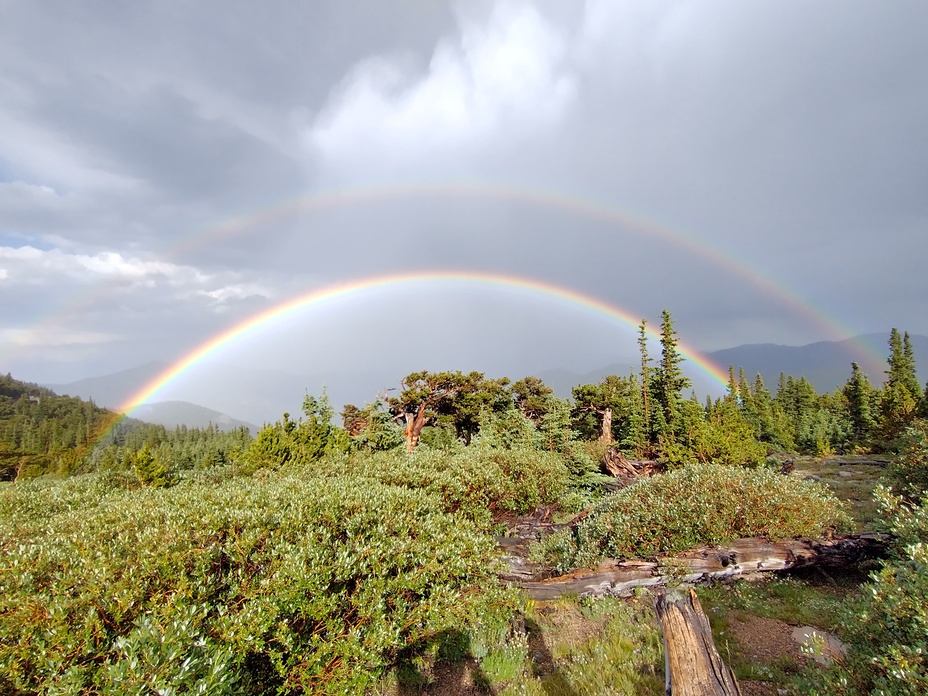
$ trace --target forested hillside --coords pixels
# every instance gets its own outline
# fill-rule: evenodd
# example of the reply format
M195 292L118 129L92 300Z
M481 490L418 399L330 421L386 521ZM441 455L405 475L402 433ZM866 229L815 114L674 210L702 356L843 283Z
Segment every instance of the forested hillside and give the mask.
M68 474L75 471L107 423L112 421L113 414L88 402L65 396L59 396L37 385L17 381L8 374L0 377L0 480L11 480L19 476L28 477L49 473Z

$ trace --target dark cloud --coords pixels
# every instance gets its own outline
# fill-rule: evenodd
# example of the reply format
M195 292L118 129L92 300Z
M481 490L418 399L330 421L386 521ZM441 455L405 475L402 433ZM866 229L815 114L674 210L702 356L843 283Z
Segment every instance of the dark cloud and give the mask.
M922 266L928 250L928 136L927 9L923 3L806 2L539 2L510 0L467 2L337 2L64 4L53 15L30 2L7 2L0 11L0 287L6 308L0 330L0 368L55 382L182 355L206 338L280 302L328 285L376 275L439 269L477 270L535 278L588 294L654 323L668 307L688 343L707 350L748 342L800 343L898 327L928 334L920 302L928 293ZM308 311L286 329L253 336L238 349L242 362L268 362L309 374L426 367L518 371L563 366L583 372L634 354L634 331L536 297L529 305L505 290L454 298L437 288L412 295L357 296L336 312Z

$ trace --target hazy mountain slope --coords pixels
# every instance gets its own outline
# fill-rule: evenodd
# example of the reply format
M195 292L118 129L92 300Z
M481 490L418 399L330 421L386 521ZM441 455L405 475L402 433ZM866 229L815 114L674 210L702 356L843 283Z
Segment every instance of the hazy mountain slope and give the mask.
M92 401L99 406L111 409L117 409L123 405L145 385L150 382L168 367L167 362L151 362L139 366L104 375L92 377L65 384L49 384L43 385L60 395L68 395Z
M253 433L257 433L258 427L253 424L238 420L226 414L191 403L183 401L167 401L142 404L131 412L135 419L151 423L158 424L171 428L181 425L189 427L204 428L211 424L223 431L229 431L243 426L247 428Z

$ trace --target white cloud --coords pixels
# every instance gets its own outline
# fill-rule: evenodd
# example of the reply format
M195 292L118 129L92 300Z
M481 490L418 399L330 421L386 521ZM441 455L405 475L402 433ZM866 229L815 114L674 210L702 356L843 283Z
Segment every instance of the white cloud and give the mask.
M403 58L378 56L362 61L342 83L306 135L308 143L327 165L342 169L364 169L382 164L393 168L406 162L460 157L471 149L490 147L494 141L529 138L556 124L573 101L578 86L568 64L568 35L543 17L533 6L520 2L504 2L496 5L484 23L459 17L459 36L440 40L424 73L417 74Z
M0 330L0 345L9 345L21 348L26 347L38 347L84 345L94 345L121 340L120 336L109 333L81 330L70 330L62 328L48 326L35 328L17 328Z
M157 280L174 285L193 284L205 284L211 277L195 268L161 261L147 261L136 258L128 258L117 252L104 252L93 254L68 253L59 249L42 250L28 245L20 247L0 247L0 259L7 262L8 277L34 284L39 283L51 276L62 274L75 279L88 281L113 280L125 280L134 283L150 284Z
M264 287L256 283L241 283L227 285L213 290L203 291L199 293L214 300L214 305L220 309L224 309L227 304L230 300L241 300L254 297L260 297L269 298L273 296L273 293Z

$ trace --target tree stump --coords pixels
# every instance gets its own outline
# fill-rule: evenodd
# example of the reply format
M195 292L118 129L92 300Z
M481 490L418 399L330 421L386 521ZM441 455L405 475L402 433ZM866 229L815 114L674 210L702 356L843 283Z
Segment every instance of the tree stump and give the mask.
M714 644L709 621L700 604L695 592L691 588L687 595L673 589L659 596L655 607L662 626L665 650L665 675L666 694L676 696L741 696L741 691L731 670L722 660Z

